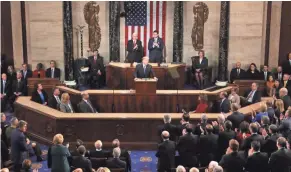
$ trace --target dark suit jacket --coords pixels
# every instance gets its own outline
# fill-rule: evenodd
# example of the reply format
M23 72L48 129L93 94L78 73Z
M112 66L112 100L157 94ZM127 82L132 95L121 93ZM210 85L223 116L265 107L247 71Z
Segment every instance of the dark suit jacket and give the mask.
M230 102L226 97L223 101L223 102L220 103L220 112L226 113L230 112Z
M208 59L205 57L204 56L202 60L200 64L199 56L195 56L192 64L193 65L192 68L195 74L196 70L196 69L200 69L200 71L205 72L207 70L208 66Z
M121 149L121 152L120 159L123 159L126 163L126 167L130 172L131 170L131 159L128 151L124 149ZM109 157L113 157L112 156L113 149L112 149L109 154ZM123 168L122 166L121 168Z
M93 109L93 112L92 110L88 104L83 100L81 100L81 101L78 105L79 112L84 113L95 113L98 111L92 106L94 105L90 102Z
M229 146L229 142L231 139L235 139L236 138L236 134L235 132L231 130L229 131L225 130L225 131L219 133L218 138L218 149L219 147L218 154L219 152L218 159L219 159L224 155L226 151Z
M105 70L104 68L103 57L98 55L97 54L97 58L95 63L94 56L89 56L88 59L89 67L89 71L91 74L92 75L97 75L98 70L100 70L102 76L103 75L104 75Z
M7 73L7 80L11 81L9 82L12 83L14 79L15 81L16 79L16 72L12 72L14 73Z
M230 81L232 84L234 80L236 80L243 79L245 74L245 70L241 69L240 68L240 72L238 75L237 70L237 68L233 68L230 73Z
M187 133L179 138L179 140L177 144L177 149L179 153L180 156L185 156L189 155L192 156L196 156L198 152L199 141L199 137L196 135L191 134Z
M169 140L165 140L167 141L164 141L158 145L158 149L156 155L156 156L158 159L158 170L161 171L170 170L170 169L175 167L175 142Z
M54 96L53 94L48 100L48 106L52 108L56 109L60 108L57 106L59 106L57 101L55 97ZM59 98L60 100L62 99L60 98Z
M268 172L268 161L269 159L267 153L261 152L257 152L259 153L254 153L254 154L248 157L245 167L246 171L251 172Z
M220 159L219 165L223 167L224 171L225 172L243 172L243 167L244 169L245 162L242 157L238 155L238 152L232 152L232 153L224 155L221 160Z
M22 79L25 81L27 81L27 78L31 78L33 75L32 71L29 69L27 69L26 76L24 76L24 73L22 69L21 71L22 75Z
M291 154L290 150L288 150L284 148L277 150L276 152L272 153L269 162L269 167L271 171L272 172L290 172L291 162Z
M239 128L240 123L244 121L245 115L237 111L235 112L234 112L230 115L227 117L227 121L228 120L232 122L232 129Z
M254 93L253 98L251 104L253 104L261 101L261 94L259 90L256 90L255 95ZM252 90L248 90L245 94L244 97L247 98L251 91Z
M290 96L287 95L283 97L282 98L284 105L285 112L287 110L290 105L291 107L291 100Z
M158 137L162 138L161 137L161 133L164 131L168 131L170 135L170 136L169 140L174 141L176 141L177 131L177 127L174 125L170 123L166 123L162 125L159 125L158 128Z
M27 159L26 153L27 149L26 138L24 134L18 129L16 129L12 132L11 137L11 157L12 161L16 164L22 164L23 161L26 157Z
M208 165L210 161L215 160L216 156L217 156L218 146L218 135L211 133L212 134L202 135L200 136L199 149L200 154L200 158L199 159L202 166L206 166Z
M244 139L241 146L241 150L249 151L247 150L251 148L251 142L254 141L259 141L261 144L262 146L264 142L264 137L262 135L256 134L252 134L252 135Z
M23 95L25 91L25 83L22 79L19 83L19 84L18 86L18 81L16 80L13 81L12 90L13 95L15 91L16 93L20 92L23 94L21 95Z
M286 73L290 75L291 75L291 66L289 60L284 60L286 61L283 61L282 65L283 73L285 74Z
M284 137L288 137L288 136L291 132L290 133L291 129L291 118L286 118L288 119L284 119L281 123L278 129L283 135Z
M151 62L161 63L163 59L163 54L164 44L163 40L159 37L157 38L157 42L159 46L160 47L154 47L153 48L154 38L150 38L148 43L149 57Z
M141 64L136 65L135 72L134 74L135 78L146 78L155 77L155 75L153 71L152 66L148 64L146 65L146 69L144 73L144 70L142 62Z
M110 152L105 150L97 151L96 149L94 150L89 151L89 157L92 158L90 157L95 158L107 158L108 157Z
M141 62L142 60L143 51L142 42L140 40L136 40L137 48L138 49L134 49L134 45L133 40L129 40L127 44L127 52L128 50L127 58L128 62L132 63L133 62Z
M12 90L11 89L12 85L10 84L12 84L10 80L6 80L5 87L4 91L6 92L3 92L3 80L1 80L1 94L6 94L6 96L10 96L12 92L11 93Z
M261 79L267 81L269 76L271 75L271 72L268 71L267 74L267 78L265 80L265 76L263 71L261 71L260 74L261 75Z
M253 73L249 70L247 70L245 74L245 78L244 76L245 79L254 80L260 80L261 78L260 72L257 70L256 69L254 73Z
M261 151L264 152L266 152L268 155L270 157L272 153L276 151L277 149L277 139L283 135L277 133L266 137L264 143L261 147Z
M126 169L126 165L127 165L125 161L123 161L118 158L111 158L107 160L106 163L108 168L122 168Z
M38 92L37 91L33 91L32 94L31 100L40 104L44 104L42 102L42 100ZM42 89L42 93L44 97L44 102L48 102L48 98L47 93L43 90Z
M1 142L1 160L2 164L7 161L8 161L10 157L9 156L9 152L8 148L6 144L2 139Z
M274 74L275 79L280 81L281 84L283 80L283 72L281 72L281 79L279 79L279 75L278 74L280 73L277 72L275 73Z
M54 78L58 78L59 80L61 73L61 72L59 68L55 68L54 71ZM51 78L51 68L48 68L46 71L46 76L47 78Z
M83 172L92 172L92 166L91 161L83 156L79 155L80 156L76 156L72 158L72 163L71 165L76 168L80 168L83 169Z

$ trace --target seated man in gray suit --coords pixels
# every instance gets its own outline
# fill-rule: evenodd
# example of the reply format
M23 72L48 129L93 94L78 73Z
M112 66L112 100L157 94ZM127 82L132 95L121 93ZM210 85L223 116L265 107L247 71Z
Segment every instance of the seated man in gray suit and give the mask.
M96 109L93 106L90 100L89 99L89 94L86 92L82 92L81 94L82 98L81 102L78 104L78 108L81 113L98 113Z

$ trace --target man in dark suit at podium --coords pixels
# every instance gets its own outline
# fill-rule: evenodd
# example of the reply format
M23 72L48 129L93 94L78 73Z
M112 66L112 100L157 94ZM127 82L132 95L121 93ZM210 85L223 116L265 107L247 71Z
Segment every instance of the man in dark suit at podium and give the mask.
M134 75L135 77L135 81L138 78L150 78L151 76L155 78L153 79L158 79L156 78L151 65L148 64L149 60L149 58L145 56L146 57L143 57L142 63L137 65L136 66Z
M127 58L127 62L131 63L136 62L140 63L142 59L142 52L143 48L142 46L142 42L139 40L138 39L137 33L133 33L132 35L132 39L128 41L127 46L127 52L128 50Z
M162 38L159 37L158 33L159 32L155 30L153 33L153 38L150 38L148 44L149 56L151 64L152 63L161 63L163 60L163 55L164 43L162 39Z

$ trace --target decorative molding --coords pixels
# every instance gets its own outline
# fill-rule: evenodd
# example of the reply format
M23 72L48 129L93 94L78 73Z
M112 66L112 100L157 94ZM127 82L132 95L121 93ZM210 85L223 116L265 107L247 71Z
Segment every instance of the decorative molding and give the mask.
M120 60L120 2L118 1L110 1L109 4L109 45L110 57L110 61L112 61L119 62Z
M176 62L182 62L183 48L183 2L181 1L177 2L174 2L174 19L173 24L174 22L173 31L173 61Z
M72 80L74 79L73 70L74 65L73 48L73 35L72 16L72 5L70 1L64 1L63 4L63 26L64 44L64 62L65 76L65 80Z
M227 69L228 63L228 52L229 34L229 24L230 6L230 2L228 1L223 1L221 2L220 21L220 25L219 44L219 55L218 74L218 80L221 81L227 81L228 75Z
M195 50L198 51L203 49L204 45L204 25L208 18L209 12L208 6L203 2L198 2L193 6L194 22L192 30L191 39L192 37L192 44Z

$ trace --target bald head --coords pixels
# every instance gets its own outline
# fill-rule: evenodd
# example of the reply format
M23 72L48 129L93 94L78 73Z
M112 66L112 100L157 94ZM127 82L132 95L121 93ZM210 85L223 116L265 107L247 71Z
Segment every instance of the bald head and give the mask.
M176 172L186 172L186 170L183 166L179 165L176 169Z
M85 91L81 93L82 98L86 100L90 99L89 98L89 96L88 92Z
M189 172L199 172L199 169L198 169L194 167L190 169Z
M134 32L132 35L132 39L135 40L137 40L138 36L137 33Z
M288 92L287 88L281 88L279 91L280 98L281 97L283 97L287 95L288 93Z
M165 140L169 139L170 135L168 131L163 131L161 135L164 140Z

